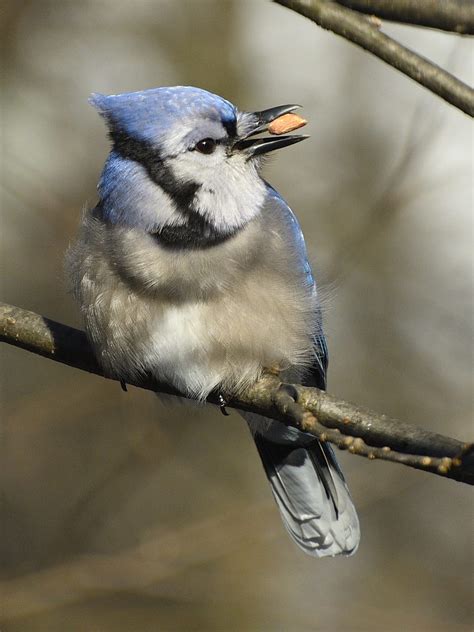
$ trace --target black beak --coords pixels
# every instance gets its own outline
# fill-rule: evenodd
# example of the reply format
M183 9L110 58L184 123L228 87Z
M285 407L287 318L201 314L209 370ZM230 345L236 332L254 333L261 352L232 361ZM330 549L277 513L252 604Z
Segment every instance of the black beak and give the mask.
M271 122L283 115L290 113L302 106L292 104L288 104L253 113L254 124L244 136L239 138L233 147L234 149L248 151L250 157L261 155L280 148L294 144L309 137L306 135L289 135L270 137L263 137L252 139L251 137L266 130Z

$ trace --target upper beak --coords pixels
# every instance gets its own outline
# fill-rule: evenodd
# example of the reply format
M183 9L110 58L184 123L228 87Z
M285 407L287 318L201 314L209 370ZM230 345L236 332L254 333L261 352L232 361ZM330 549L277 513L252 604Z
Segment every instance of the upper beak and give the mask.
M253 113L254 124L246 134L238 139L233 148L240 150L247 150L251 158L301 141L309 137L306 135L287 135L272 137L263 137L252 139L251 137L263 131L267 130L269 124L276 119L297 109L302 106L292 104L288 104Z

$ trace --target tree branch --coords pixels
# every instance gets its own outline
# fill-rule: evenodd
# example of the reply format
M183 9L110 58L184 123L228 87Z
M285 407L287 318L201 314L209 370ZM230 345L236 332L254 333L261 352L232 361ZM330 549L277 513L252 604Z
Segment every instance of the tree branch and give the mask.
M357 12L344 7L332 0L273 0L278 3L310 19L326 30L330 30L370 52L409 77L472 117L474 116L474 90L464 83L440 67L402 45L378 30L378 24Z
M372 459L381 459L399 463L469 484L474 484L474 446L448 437L426 431L415 426L364 409L337 399L325 392L315 388L283 384L273 375L266 375L237 397L227 395L228 405L238 409L258 413L303 430L315 436L321 441L329 441L341 449ZM58 362L106 377L96 360L84 332L56 322L21 308L0 303L0 341L13 345ZM149 390L183 396L176 389L145 377L130 384ZM211 395L207 401L215 404L220 403L216 395Z
M351 9L367 14L376 16L382 19L423 27L428 27L457 33L470 35L474 34L474 5L471 1L455 0L336 0L337 3Z

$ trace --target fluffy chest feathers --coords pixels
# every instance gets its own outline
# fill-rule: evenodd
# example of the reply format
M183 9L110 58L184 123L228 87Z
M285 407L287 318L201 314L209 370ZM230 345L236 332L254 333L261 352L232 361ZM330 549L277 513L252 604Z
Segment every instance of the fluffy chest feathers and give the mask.
M284 203L272 197L264 207L262 213L228 241L208 249L176 250L164 248L145 232L128 227L105 224L90 214L85 217L80 237L69 256L69 269L75 293L81 305L87 329L102 364L110 373L123 378L146 371L195 397L204 397L213 389L221 385L225 390L237 391L258 377L263 368L277 365L284 370L302 371L312 361L317 309L314 287L305 265L304 245L296 221Z

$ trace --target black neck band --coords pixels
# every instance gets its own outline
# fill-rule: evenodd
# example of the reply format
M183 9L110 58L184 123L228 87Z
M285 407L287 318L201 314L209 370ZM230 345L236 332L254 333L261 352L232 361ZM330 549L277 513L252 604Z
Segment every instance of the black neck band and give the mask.
M175 226L166 226L157 232L149 233L162 247L172 250L201 249L206 249L216 246L225 242L233 237L236 233L222 233L215 230L203 232L201 228L197 228L189 224Z

